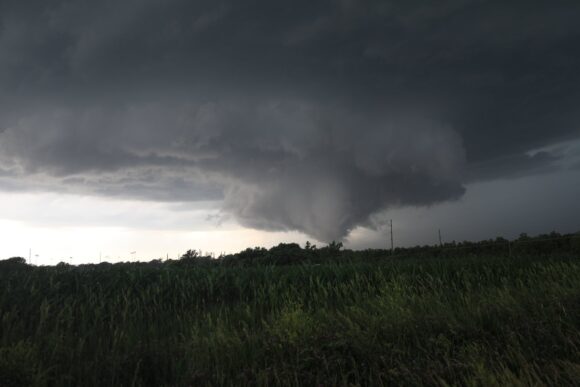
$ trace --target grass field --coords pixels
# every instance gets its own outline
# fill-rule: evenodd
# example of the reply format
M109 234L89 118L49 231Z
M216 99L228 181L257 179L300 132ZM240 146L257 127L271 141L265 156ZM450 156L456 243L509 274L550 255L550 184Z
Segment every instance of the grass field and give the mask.
M482 386L505 385L573 385L580 380L580 258L563 254L559 257L433 258L279 266L229 267L218 265L137 264L43 267L9 263L0 266L0 386L79 386L116 385L130 386L269 385L465 385Z

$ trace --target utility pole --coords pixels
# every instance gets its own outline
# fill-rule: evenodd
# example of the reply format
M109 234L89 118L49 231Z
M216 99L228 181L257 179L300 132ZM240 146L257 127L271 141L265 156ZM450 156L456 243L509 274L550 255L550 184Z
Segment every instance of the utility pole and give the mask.
M390 230L391 248L391 254L395 253L394 252L393 232L393 222L391 218L390 223Z
M30 265L32 264L31 257L31 248L29 248L29 257L28 264Z
M440 247L442 247L442 242L441 231L439 228L438 232L439 240Z

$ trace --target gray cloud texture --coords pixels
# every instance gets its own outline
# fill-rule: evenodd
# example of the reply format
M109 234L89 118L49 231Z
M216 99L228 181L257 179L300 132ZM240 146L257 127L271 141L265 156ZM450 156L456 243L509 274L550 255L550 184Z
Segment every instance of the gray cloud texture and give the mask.
M565 152L529 151L579 138L580 79L578 50L580 5L575 2L504 2L447 0L436 4L396 1L204 1L162 0L78 1L3 1L0 5L0 186L6 190L54 190L171 201L221 200L223 213L250 227L273 230L298 230L323 241L342 238L377 211L405 205L426 205L461 198L468 182L546 173L561 167Z

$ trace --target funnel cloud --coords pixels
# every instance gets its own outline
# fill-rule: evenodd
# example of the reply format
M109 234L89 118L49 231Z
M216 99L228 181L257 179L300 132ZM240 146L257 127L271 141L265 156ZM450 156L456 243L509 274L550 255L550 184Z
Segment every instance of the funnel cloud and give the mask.
M403 1L297 1L292 3L170 0L53 1L4 2L0 6L0 189L12 192L51 191L168 202L216 202L221 217L230 218L247 227L264 230L296 230L323 242L343 239L358 226L373 227L373 214L409 206L428 206L461 199L472 183L546 174L568 168L578 156L578 148L565 145L579 140L580 54L576 47L580 34L580 5L570 2L534 2L502 4L488 1L453 0L413 6Z

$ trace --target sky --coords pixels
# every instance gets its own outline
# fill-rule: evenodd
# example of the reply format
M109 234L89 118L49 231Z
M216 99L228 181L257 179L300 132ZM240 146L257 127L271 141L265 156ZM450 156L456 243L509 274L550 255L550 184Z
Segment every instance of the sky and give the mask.
M580 23L580 3L573 1L521 1L505 2L474 0L415 1L317 0L302 1L78 0L0 1L0 257L23 256L37 263L116 261L176 257L189 248L217 254L285 242L325 244L334 240L356 249L390 247L387 223L392 218L396 246L437 243L439 228L445 241L473 240L529 234L580 231L580 77Z

